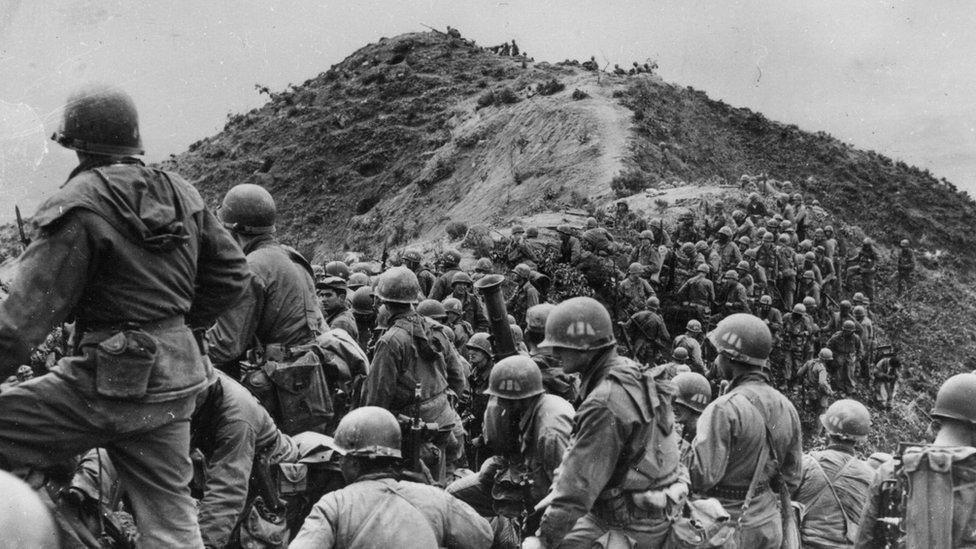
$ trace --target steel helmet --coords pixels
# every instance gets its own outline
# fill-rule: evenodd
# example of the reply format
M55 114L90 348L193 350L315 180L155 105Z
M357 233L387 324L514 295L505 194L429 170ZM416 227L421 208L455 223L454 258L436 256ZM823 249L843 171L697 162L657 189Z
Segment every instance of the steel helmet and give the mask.
M847 300L843 300L839 303L840 309L845 310L850 310L852 307L852 302Z
M515 355L503 359L493 366L489 375L488 388L484 394L507 399L526 399L544 393L541 371L538 366L531 358L521 355Z
M255 235L268 234L274 231L276 208L274 200L269 192L262 187L252 184L239 184L230 189L224 197L218 213L220 219L227 230L246 235Z
M787 220L782 220L780 226L782 231L789 231L792 229L792 225L791 221Z
M745 212L737 209L732 212L732 216L734 220L741 220L745 218L746 216Z
M767 232L763 234L762 238L763 242L773 242L774 240L774 234L771 232Z
M760 297L760 304L767 305L772 305L772 299L770 295L766 294L765 294Z
M757 259L758 254L756 248L750 248L752 249L748 249L743 252L743 256L750 259L754 260Z
M330 261L324 266L325 273L330 276L340 277L345 280L349 279L350 271L348 265L341 261Z
M679 347L674 348L672 352L672 359L679 361L683 361L689 359L689 354L688 349L682 346L677 346Z
M347 289L346 281L340 277L336 276L330 276L326 275L317 280L315 286L317 290L326 289L332 289L337 292L340 291L345 292Z
M792 197L794 201L801 202L802 202L803 198L801 193L795 193Z
M628 269L628 273L632 275L639 275L643 273L644 269L640 263L635 262L630 264Z
M494 355L491 342L490 335L484 332L477 332L472 335L466 343L466 347L480 350L486 354L489 358Z
M639 235L639 239L653 240L654 236L653 231L649 230L643 230Z
M532 238L538 237L539 231L538 227L532 226L531 226L526 229L526 236Z
M805 280L815 280L815 275L813 271L811 270L807 270L803 272L802 278Z
M68 97L59 129L52 135L52 139L64 147L84 153L117 156L142 155L144 151L140 134L137 109L131 97L122 90L104 85L92 85L74 92Z
M3 491L5 504L0 505L0 525L3 529L4 537L11 546L29 547L39 549L56 549L61 547L59 539L59 529L50 510L32 487L21 479L5 471L0 471L0 487Z
M394 303L411 304L417 303L420 290L419 282L413 271L403 266L390 268L380 275L376 287L376 294L381 301Z
M825 234L824 229L820 228L816 228L814 231L814 238L823 238Z
M457 250L453 249L449 249L442 253L441 260L445 266L455 266L459 264L461 258L461 254Z
M493 270L493 264L490 258L484 257L479 259L476 263L475 271L479 271L489 273Z
M451 313L455 313L459 315L463 313L463 307L461 302L459 299L452 297L448 297L442 301L446 312Z
M451 285L453 286L459 284L466 284L470 286L473 282L469 274L460 270L459 272L455 273L451 279Z
M543 303L530 307L526 312L526 323L528 331L533 332L544 332L546 321L548 317L555 305L548 303Z
M655 296L650 296L645 302L645 308L652 311L657 311L660 307L660 302L659 298Z
M602 349L615 344L612 321L608 312L598 301L589 297L575 297L562 302L554 307L546 321L545 338L538 347L557 347L584 351Z
M842 399L831 404L824 414L820 416L820 421L828 434L838 438L856 441L865 439L870 432L871 422L870 411L861 403L852 399Z
M772 349L772 337L769 329L761 319L750 314L737 313L722 319L708 335L708 339L719 353L734 361L758 367L764 367Z
M514 267L513 272L518 276L526 279L530 278L532 270L529 266L523 263L520 263ZM454 280L457 280L458 276L454 276Z
M694 243L690 242L685 242L680 246L680 251L683 255L690 256L695 253L695 247Z
M833 233L834 231L833 227L829 225L828 225L823 228L824 233Z
M355 272L350 275L347 283L347 287L351 290L356 290L361 287L369 285L369 277L367 274L360 272Z
M404 251L402 257L403 261L407 262L418 263L422 262L422 255L420 251L416 249L408 249Z
M833 360L833 351L829 348L825 347L820 350L818 356L821 360L826 361Z
M520 225L513 225L511 230L511 234L513 235L520 234L524 234L525 232L525 228Z
M976 424L976 374L970 373L964 373L955 375L947 379L940 388L937 394L935 403L930 416L958 420Z
M718 234L724 235L731 238L733 236L733 232L731 228L726 225L719 230Z
M856 329L856 324L851 320L845 320L842 325L842 331L847 332L854 332Z
M808 251L804 253L804 258L805 260L814 261L816 260L816 254L812 251Z
M711 400L712 394L712 390L708 381L703 375L693 372L680 372L670 380L676 391L674 402L682 405L699 413L703 412Z
M873 239L869 237L865 237L862 244L864 246L872 246L874 243Z
M422 300L417 307L417 311L420 315L438 320L442 320L446 318L446 311L442 303L436 300L430 299Z
M710 273L710 268L707 264L703 263L701 263L696 267L696 271L698 272L707 274Z
M587 229L589 229L597 227L597 220L593 217L588 217L586 221L586 225Z
M808 296L803 299L802 303L807 310L811 309L816 307L816 303L815 299L811 296Z
M856 292L852 297L852 301L855 303L861 303L865 301L866 299L866 295L861 292Z
M774 217L767 222L767 227L773 228L777 228L780 227L781 222L779 218Z
M795 314L803 314L807 313L805 305L801 303L796 303L791 311Z
M700 240L695 243L695 249L700 252L701 252L705 251L709 249L709 246L707 242L703 240Z
M909 240L905 239L902 239L900 242L900 247L908 247L911 245L910 244Z
M373 301L373 289L369 286L363 286L356 289L352 295L351 302L353 313L360 314L371 314L374 312Z
M738 281L739 277L738 273L734 270L729 270L725 272L723 276L723 280L731 280Z
M339 423L334 434L334 445L337 452L342 455L370 458L378 458L383 457L400 458L402 437L400 425L392 413L382 407L366 406L351 410Z
M779 244L784 245L789 245L791 241L790 236L784 233L781 233L778 238L777 240Z
M742 235L738 240L738 243L743 245L746 246L750 246L751 244L751 240L749 236Z
M866 310L863 306L860 305L856 306L852 309L852 314L857 318L862 318L867 315L866 314Z
M695 319L692 319L687 322L686 327L686 331L696 333L702 333L702 327L701 322Z
M736 270L744 271L748 271L752 268L751 267L748 261L743 260L739 262L736 266Z
M558 225L556 231L564 235L571 236L575 233L574 228L569 225L565 224L560 224L562 225Z

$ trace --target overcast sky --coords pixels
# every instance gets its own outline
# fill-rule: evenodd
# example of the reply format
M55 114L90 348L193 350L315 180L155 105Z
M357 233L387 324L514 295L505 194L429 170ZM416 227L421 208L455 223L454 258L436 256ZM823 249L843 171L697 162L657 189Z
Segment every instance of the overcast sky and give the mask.
M165 2L122 0L0 0L0 191L6 199L22 202L26 213L62 182L75 157L46 139L57 128L60 107L72 87L94 80L116 83L131 92L139 107L149 160L159 160L222 128L228 113L242 112L264 103L254 84L279 90L317 75L365 44L386 36L450 25L486 46L514 38L538 62L597 56L598 61L622 64L655 59L665 80L702 89L712 97L763 112L767 116L811 131L824 130L850 143L925 167L976 195L976 11L971 1L881 2L826 0L813 1L527 1L473 2L456 0L323 2L319 1L172 0ZM10 206L0 206L0 219L8 219Z

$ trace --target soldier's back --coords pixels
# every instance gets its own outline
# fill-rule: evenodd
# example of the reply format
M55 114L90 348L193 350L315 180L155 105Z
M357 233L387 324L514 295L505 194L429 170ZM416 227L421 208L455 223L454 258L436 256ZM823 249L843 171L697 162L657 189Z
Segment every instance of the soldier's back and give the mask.
M851 547L856 539L859 519L867 498L868 488L876 472L866 463L849 452L829 448L824 450L811 452L803 457L802 481L793 498L804 506L805 512L801 527L801 537L805 548Z
M292 251L276 242L270 240L261 244L246 256L253 275L258 279L263 296L260 316L256 321L255 334L264 345L275 343L291 346L308 343L316 337L322 319L311 273L297 259L301 256L292 255Z

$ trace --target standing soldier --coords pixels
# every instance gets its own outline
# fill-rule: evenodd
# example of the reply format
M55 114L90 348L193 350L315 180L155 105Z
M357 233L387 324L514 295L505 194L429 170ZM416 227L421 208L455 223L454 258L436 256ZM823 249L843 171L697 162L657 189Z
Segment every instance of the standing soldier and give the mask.
M448 249L441 255L441 261L443 269L443 273L438 277L428 295L427 298L443 301L451 292L453 281L456 274L460 273L459 265L461 257L460 253L456 250L452 249Z
M679 224L676 228L672 237L672 241L677 245L689 242L694 243L701 239L701 235L694 224L695 218L691 212L684 212L678 218Z
M377 316L374 301L373 292L371 286L365 286L356 290L353 295L351 301L351 305L359 336L357 340L361 347L364 351L368 348L372 333L375 328Z
M971 480L976 474L976 374L965 373L950 377L939 390L931 413L937 433L933 444L906 448L902 455L881 465L868 491L868 498L861 516L855 547L875 549L890 547L929 548L972 547L976 541L972 527L974 519L974 488Z
M237 301L251 281L246 261L238 245L208 210L196 189L177 174L147 167L133 156L143 154L136 107L128 95L114 88L94 86L69 96L61 127L53 138L60 144L77 152L79 163L63 186L40 206L32 220L36 228L33 240L20 257L9 295L0 305L0 380L28 361L28 351L43 341L50 329L71 317L75 318L75 354L61 359L51 372L0 393L0 461L4 468L49 469L97 446L105 447L126 485L144 547L203 547L194 504L189 488L193 470L190 458L190 420L197 394L211 383L215 373L201 353L203 330Z
M527 263L534 267L536 266L541 258L535 255L534 249L529 245L525 237L525 229L520 225L514 225L512 228L512 236L506 251L506 256L509 265L516 265L522 263Z
M537 258L537 261L541 261L545 256L547 248L546 244L538 240L539 232L538 227L531 226L526 229L525 243L526 247L530 250L533 256Z
M754 224L744 211L740 210L735 210L732 214L732 218L736 225L733 230L733 237L739 241L744 237L751 240L755 235L756 228Z
M877 254L873 247L873 240L870 238L864 238L860 251L852 261L856 264L847 268L847 276L848 280L852 275L859 275L861 284L861 290L869 299L874 300L874 281L875 267L878 260Z
M872 373L875 392L875 402L886 410L890 410L893 397L901 366L900 358L896 355L882 357L875 365Z
M716 292L716 303L720 313L723 317L735 313L751 313L747 291L744 286L740 283L738 273L734 270L728 270L723 276L720 284Z
M208 332L209 356L215 365L235 379L239 379L239 362L256 341L265 349L274 344L289 348L312 343L321 331L324 322L315 289L311 266L297 251L278 242L274 236L276 209L274 201L269 192L258 185L242 184L231 188L224 198L218 214L222 222L242 247L253 275L248 289L234 305L223 312L217 322Z
M685 333L677 336L673 343L673 348L683 347L687 350L690 358L692 369L700 373L705 373L701 344L703 333L702 325L698 320L692 319L687 322Z
M806 314L806 307L799 303L794 306L791 314L787 315L783 322L783 376L787 386L791 386L798 381L796 373L809 359L812 352L812 344L816 329L810 316Z
M654 233L650 230L645 230L640 233L638 245L634 248L629 257L630 264L637 263L643 266L643 274L644 278L656 283L659 281L659 274L663 264L663 260L661 255L659 246L654 242Z
M803 456L802 480L794 496L805 511L800 527L801 540L803 548L828 549L853 546L858 534L858 522L867 499L868 489L875 475L874 469L856 456L855 445L866 438L870 430L871 417L868 409L857 400L840 400L831 405L819 420L827 432L828 448L811 452Z
M794 297L796 290L796 281L797 270L795 260L795 252L791 246L789 237L782 233L779 238L779 245L776 249L777 272L776 284L779 291L781 304L784 310L792 308L794 303Z
M395 267L384 272L377 283L376 293L389 312L388 328L378 340L363 388L362 405L386 408L395 414L412 415L415 406L419 407L422 421L443 426L454 425L453 440L449 440L447 462L452 463L463 454L463 430L460 419L450 403L450 392L455 397L465 394L467 387L464 369L445 335L434 329L433 324L416 313L412 306L416 304L419 287L415 274L405 267ZM415 401L415 386L420 385L420 403Z
M692 372L681 372L672 378L671 382L675 389L674 405L675 421L682 428L680 446L681 462L686 467L690 465L691 459L691 444L697 434L697 427L701 414L712 399L712 389L710 383L703 375Z
M421 297L426 297L430 295L438 278L426 267L422 263L423 258L421 252L416 249L407 249L404 253L402 257L404 265L416 274L420 287Z
M737 546L756 549L779 548L782 541L784 518L790 513L789 496L800 483L802 448L800 420L793 404L773 387L764 371L772 346L772 338L764 323L751 315L737 314L723 319L707 337L718 352L716 363L719 374L731 382L727 393L708 405L698 422L698 434L693 442L690 472L693 491L719 499L725 509L739 525L736 532Z
M487 549L493 543L490 524L466 504L435 487L398 479L401 456L401 430L396 418L386 410L374 407L364 407L352 411L341 420L336 430L334 444L337 453L341 455L339 468L348 485L343 489L327 493L316 503L290 547L297 549L334 549L350 547L446 547L454 549Z
M565 224L557 226L557 232L561 235L561 239L559 261L563 263L567 263L574 266L578 264L582 259L583 252L581 243L579 239L575 234L575 230L570 226Z
M474 272L471 276L473 281L475 282L487 275L493 273L493 263L491 259L487 257L481 257L476 263Z
M715 300L715 293L713 283L708 277L710 269L706 264L700 264L696 269L698 274L684 282L675 294L675 299L685 307L692 311L696 318L703 322L708 322L711 312L711 307Z
M837 367L838 385L842 392L851 393L856 386L854 379L854 374L863 354L861 339L855 334L856 326L854 320L844 320L841 331L834 333L827 342L827 346L833 353Z
M660 304L658 297L649 297L645 303L645 309L634 314L622 326L633 346L632 352L634 360L643 365L654 365L660 357L664 356L670 346L671 337L663 319L659 312Z
M470 275L459 270L454 276L451 284L452 292L451 296L460 301L462 308L461 318L466 321L477 331L482 331L487 332L489 327L486 309L480 297L472 291L473 285Z
M669 386L659 385L633 361L616 355L611 317L604 307L590 297L576 297L558 304L549 315L543 347L550 347L568 372L583 374L583 400L574 419L573 434L552 490L551 502L542 518L537 539L526 540L538 547L590 547L601 541L629 538L635 546L653 548L662 546L670 529L670 519L665 507L652 504L655 495L666 501L663 491L678 492L687 488L680 480L678 433L675 428Z
M810 427L810 432L819 435L819 430L816 426L816 421L827 408L829 399L834 393L830 385L829 365L833 359L833 352L828 348L824 348L819 351L818 357L807 361L800 369L797 374L803 391L805 408L811 414L814 423Z
M349 306L347 299L346 282L341 278L328 276L316 282L316 288L329 328L345 330L352 338L358 340L359 336L356 320Z
M910 243L906 238L900 241L897 259L897 295L901 295L912 283L912 278L916 265L914 251L910 248Z
M803 272L801 280L801 285L797 295L802 301L806 301L808 298L813 300L814 303L818 308L821 304L821 287L816 280L815 272L811 270L808 270Z
M475 422L479 423L482 421L489 397L484 393L488 388L488 381L494 362L494 353L489 333L476 332L468 341L465 347L467 359L471 366L471 371L468 378L469 394L466 399L469 403L468 409ZM477 433L471 433L472 438L480 435L480 428Z
M821 274L822 280L822 291L832 297L838 297L839 291L833 260L825 255L825 248L819 245L814 248L815 258L815 262Z
M736 244L732 239L733 234L731 228L727 226L723 226L718 233L718 237L717 252L720 258L720 263L719 270L725 271L734 268L742 259L741 252Z
M571 404L576 404L579 390L579 381L577 376L565 372L552 354L551 349L547 348L540 348L539 344L544 340L545 324L548 317L555 305L548 303L544 303L529 309L526 313L526 323L527 327L525 339L530 356L535 362L542 374L542 382L546 392L561 397Z
M441 303L444 305L446 314L446 326L453 330L455 335L455 346L459 349L465 348L468 340L474 333L474 329L472 325L463 318L463 308L460 300L453 297L448 297Z
M688 365L689 354L686 348L682 347L677 347L672 352L670 361L653 368L653 374L655 378L662 380L670 380L680 373L691 372L691 368Z
M524 263L519 263L513 270L518 286L516 292L509 301L509 310L514 308L523 312L540 303L540 295L538 289L532 284L532 270L530 266Z
M757 262L757 250L754 248L745 251L743 254L744 261L748 262L749 268L748 273L752 277L755 284L756 292L756 297L768 292L769 283L767 273L764 267Z
M781 311L772 305L772 297L766 294L760 297L756 316L762 320L770 330L774 342L774 346L778 345L779 341L779 335L783 326L783 317Z
M866 381L870 381L870 371L873 364L875 337L875 329L873 321L867 315L866 309L862 306L858 305L853 308L852 312L856 323L860 325L861 329L859 335L861 339L863 352L859 366L859 372L862 378Z
M629 318L630 316L639 312L643 309L647 299L655 295L655 292L646 279L641 277L644 269L641 264L635 262L630 265L628 271L628 275L618 286L618 294L622 302L623 307L620 313L623 318Z

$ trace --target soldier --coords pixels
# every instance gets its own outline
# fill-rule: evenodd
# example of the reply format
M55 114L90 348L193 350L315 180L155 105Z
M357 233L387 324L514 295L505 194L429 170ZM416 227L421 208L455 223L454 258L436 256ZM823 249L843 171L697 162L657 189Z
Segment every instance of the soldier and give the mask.
M717 250L720 260L719 270L724 271L734 268L742 259L741 252L732 238L733 234L731 228L727 226L723 226L718 233L718 241Z
M517 265L523 263L529 263L532 267L536 266L541 258L535 255L535 250L527 242L525 236L525 229L520 225L514 225L512 228L512 236L510 241L506 250L506 257L509 265Z
M435 300L427 299L422 301L418 304L416 309L418 314L425 317L433 320L440 324L444 325L447 321L447 314L443 304ZM452 330L448 332L448 337L453 343L455 336Z
M815 272L811 270L807 270L802 273L801 284L797 296L801 298L805 301L810 298L818 308L821 304L821 287L817 282Z
M901 366L900 358L896 355L882 357L875 365L872 374L875 392L875 402L880 405L886 410L890 410L893 397Z
M707 265L701 264L696 267L697 274L685 282L675 293L675 299L691 310L696 317L703 322L707 322L711 313L711 307L715 300L715 293L712 281L707 278L710 269Z
M901 295L905 289L911 285L916 263L914 253L910 246L910 242L906 239L900 241L896 259L897 271L897 295Z
M966 373L949 377L939 390L931 414L936 435L932 444L907 448L902 455L881 465L868 491L868 498L861 515L855 548L914 547L933 548L964 547L973 546L973 485L971 480L976 472L976 449L973 444L976 433L976 374Z
M340 421L335 434L335 450L341 455L340 468L348 486L343 489L327 493L316 503L290 547L296 549L359 547L446 547L460 549L490 547L492 542L491 526L467 505L438 488L417 483L399 480L398 468L401 457L401 430L396 418L383 408L363 407L352 411Z
M654 377L661 380L670 380L680 373L687 372L691 372L691 368L688 365L689 355L688 350L684 347L676 347L671 354L671 360L659 366L652 368Z
M819 352L817 357L806 362L797 373L803 393L805 406L812 416L814 423L811 427L811 432L815 432L819 436L819 429L816 425L816 420L827 408L828 399L833 396L834 392L830 385L830 364L833 359L833 352L828 348L822 348Z
M676 337L673 343L673 348L684 347L688 352L692 368L699 373L704 373L704 362L700 343L703 333L702 325L698 320L692 319L687 322L685 333Z
M861 329L859 334L862 344L863 353L861 360L859 372L863 380L870 381L870 371L873 364L875 337L875 330L873 322L867 315L866 309L862 306L858 305L853 308L852 312L855 322L860 325Z
M475 282L480 279L489 274L492 274L494 266L490 258L486 257L481 257L476 263L474 272L471 276L473 281Z
M347 293L353 293L360 288L369 285L369 275L362 272L353 272L350 276L346 284L347 288Z
M377 283L376 293L390 313L389 327L377 342L369 370L363 385L362 405L386 408L395 414L412 415L415 405L415 388L419 383L421 392L419 406L422 421L437 424L442 427L453 425L453 438L449 440L447 462L451 463L462 456L464 432L459 417L449 401L467 392L466 373L450 342L445 335L411 308L416 303L419 287L416 276L407 267L395 267L384 272Z
M799 303L794 306L791 313L784 318L783 327L783 373L784 379L789 387L800 381L795 373L811 358L813 341L816 331L816 327L813 323L811 317L807 315L805 306Z
M496 453L484 463L478 473L459 479L447 487L447 492L472 507L483 517L490 518L499 515L509 518L520 517L534 508L549 492L555 472L568 445L575 411L572 406L562 398L545 392L540 371L536 364L527 357L516 355L502 360L492 367L486 392L495 402L488 410L485 419L489 447L496 448ZM496 527L496 546L500 545L500 529ZM506 427L491 427L505 422ZM497 437L505 432L508 437ZM493 436L504 439L493 441Z
M808 217L809 213L807 208L803 201L803 197L801 193L795 193L792 197L792 203L795 209L793 221L796 227L797 236L800 240L804 240L806 238L808 222Z
M565 373L556 359L552 355L551 349L538 347L544 338L545 324L549 314L555 306L549 303L544 303L526 310L526 323L527 327L525 339L530 357L534 360L541 372L543 386L547 393L561 397L572 404L576 403L579 391L579 381L577 376Z
M647 299L643 310L632 315L622 326L633 346L632 352L634 360L643 365L655 364L659 356L664 356L670 344L671 338L663 319L659 312L660 302L657 297L653 296Z
M357 332L359 336L357 340L361 347L364 351L368 348L372 333L375 328L377 315L374 303L373 292L371 286L365 286L356 290L353 295L351 301L352 312L356 322Z
M437 278L427 298L443 301L451 292L454 276L461 272L458 266L461 258L460 254L457 250L451 249L447 249L441 256L441 261L443 269L443 273Z
M659 276L663 263L663 259L660 253L659 247L654 241L654 234L650 229L640 232L638 245L632 251L629 257L630 264L637 263L643 267L643 274L644 278L655 283L659 283Z
M750 272L752 270L749 262L744 260L739 262L736 266L735 271L738 276L738 281L745 290L747 299L750 304L754 302L754 300L761 292L757 286Z
M757 548L779 548L782 540L784 519L790 512L788 497L800 483L802 453L800 421L796 410L789 400L770 385L764 371L772 346L771 336L764 323L750 315L736 314L722 320L708 336L718 353L716 364L719 375L730 381L729 390L706 407L698 423L698 433L692 444L690 472L692 489L709 497L716 497L738 525L735 536L738 547Z
M798 255L797 259L802 272L810 271L814 274L814 279L821 288L823 287L823 276L817 263L816 254L812 249L811 241L807 240L801 243L800 250L802 256Z
M760 297L756 316L762 320L770 331L774 342L774 346L779 343L780 333L783 326L783 318L780 310L772 306L772 298L767 293Z
M844 300L839 303L839 308L837 312L833 314L825 330L827 333L832 334L837 331L841 330L844 322L848 320L854 321L853 312L853 306L851 302L847 300Z
M342 261L335 260L327 263L324 267L323 272L323 276L333 276L341 278L347 281L351 273L348 265Z
M695 225L695 220L694 215L690 212L685 212L680 215L678 220L680 224L676 228L673 235L672 240L675 244L682 244L688 242L695 243L701 239L701 235Z
M838 295L839 291L836 273L834 269L834 264L832 259L826 256L824 247L819 245L814 248L815 259L815 263L822 278L822 291L834 297Z
M235 303L250 283L247 263L238 245L208 210L196 189L177 174L147 167L133 156L143 154L136 110L130 97L118 89L92 86L70 96L55 141L77 152L79 163L63 186L42 204L32 219L36 235L19 259L8 297L0 305L0 380L28 361L28 350L42 342L52 327L74 317L75 356L61 358L51 372L0 393L0 462L3 468L49 469L97 446L104 447L117 465L123 482L130 487L129 496L143 545L165 547L203 547L189 484L192 476L189 421L197 394L213 380L213 369L201 353L203 332L221 312ZM31 546L31 538L11 538L25 527L21 524L4 531L12 543ZM23 505L25 500L7 484L6 499ZM40 527L47 522L36 514L27 521Z
M489 334L484 332L476 332L468 341L465 347L467 359L471 366L471 371L468 377L469 396L465 399L469 401L468 410L476 423L481 423L488 401L488 397L485 393L489 385L489 378L494 362L494 352ZM469 432L473 439L481 434L479 428L478 432Z
M419 250L413 249L407 249L404 253L402 257L404 265L416 274L420 285L421 293L421 297L425 297L430 296L433 288L437 281L437 277L426 267L422 263L423 258ZM443 299L441 298L430 297L434 299Z
M738 281L738 273L734 270L728 270L723 276L720 284L716 292L716 302L720 315L724 317L730 314L739 313L751 313L747 291L743 285Z
M779 237L779 245L776 249L777 272L776 282L780 296L780 300L784 310L792 308L794 303L794 297L796 290L796 285L797 266L795 262L795 252L791 246L789 236L782 233Z
M739 249L744 258L747 251L751 249L752 242L752 238L748 236L742 236L737 238L736 242Z
M710 383L703 375L692 372L680 372L670 380L676 391L674 399L674 410L676 423L681 426L681 439L680 443L681 463L687 467L691 462L691 444L697 434L697 427L700 416L712 398L712 389Z
M695 244L697 251L705 258L705 262L710 268L710 277L717 277L721 267L721 258L717 251L706 242L702 240Z
M545 256L547 249L546 244L538 240L539 230L536 226L531 226L526 229L525 242L525 246L530 250L532 255L537 258L537 262L542 260Z
M316 282L316 290L329 328L345 330L353 339L358 340L359 336L356 320L347 300L346 282L338 277L326 276Z
M751 240L755 236L756 228L752 220L747 216L745 211L741 210L736 210L732 212L732 217L735 224L732 237L740 241L744 237Z
M274 201L269 192L258 185L242 184L231 188L224 197L219 213L220 219L241 246L253 275L247 290L233 306L226 309L207 334L209 359L219 368L235 379L241 378L239 362L257 342L264 350L273 345L290 348L313 343L324 325L310 265L297 251L278 242L274 236L276 210ZM331 263L326 266L326 276L330 271Z
M454 341L457 348L461 349L465 348L468 340L474 333L474 329L469 322L463 319L463 310L461 301L454 297L450 297L442 301L446 314L446 326L450 328L455 334Z
M551 501L542 518L536 540L527 540L543 547L590 548L596 542L626 536L637 547L660 547L670 531L670 520L665 510L665 493L679 493L687 488L680 480L678 433L674 426L669 387L642 373L634 361L617 356L610 314L596 300L579 296L558 304L549 315L543 347L550 347L569 373L582 373L584 399L575 416L573 434L552 489ZM662 505L651 503L660 498Z
M508 310L514 309L523 312L540 303L540 295L538 289L532 284L532 269L527 264L519 263L513 270L518 287L513 295L508 301Z
M874 282L875 266L878 260L877 254L873 247L873 240L865 237L860 250L856 257L847 261L857 263L847 268L846 275L849 280L851 276L856 275L860 277L861 287L861 291L870 299L874 300Z
M670 251L668 259L666 263L671 270L671 278L668 286L680 288L687 281L694 276L697 269L700 265L704 265L707 269L706 276L710 270L706 264L704 257L696 251L694 244L690 242L687 242L682 244L677 251Z
M875 475L874 469L856 456L855 445L866 438L870 430L870 413L864 405L854 400L841 400L832 404L820 418L820 422L827 432L828 448L811 452L803 456L802 478L794 497L805 509L800 533L803 548L828 549L842 547L852 547L858 535L858 522L867 499L867 491Z
M473 282L470 276L466 272L459 271L455 275L452 281L452 297L459 300L462 306L461 318L468 322L476 331L488 331L488 321L486 309L480 297L472 291L473 287Z
M755 284L755 289L756 293L752 295L760 296L768 291L769 283L766 269L757 262L757 250L754 248L745 251L743 254L744 261L748 262L749 268L748 273L752 278Z
M617 290L622 304L622 311L619 312L623 318L627 318L643 310L645 304L648 298L655 296L655 292L646 279L640 277L644 272L643 266L639 263L630 263L627 277L619 283Z
M827 347L832 350L837 368L838 385L842 392L849 393L853 391L856 386L854 379L854 374L864 352L861 340L855 332L856 326L854 320L844 320L841 331L834 333L827 342Z
M768 279L768 283L771 285L775 284L778 271L778 261L773 233L767 232L763 234L761 243L755 252L755 262L762 268Z
M768 216L769 214L766 205L761 199L758 193L753 192L748 195L748 203L746 207L746 212L751 218L754 224L759 222L759 220Z
M574 266L578 264L582 258L582 246L580 240L575 236L575 232L571 226L567 225L558 225L557 232L561 235L561 239L559 261L563 263L567 263Z

